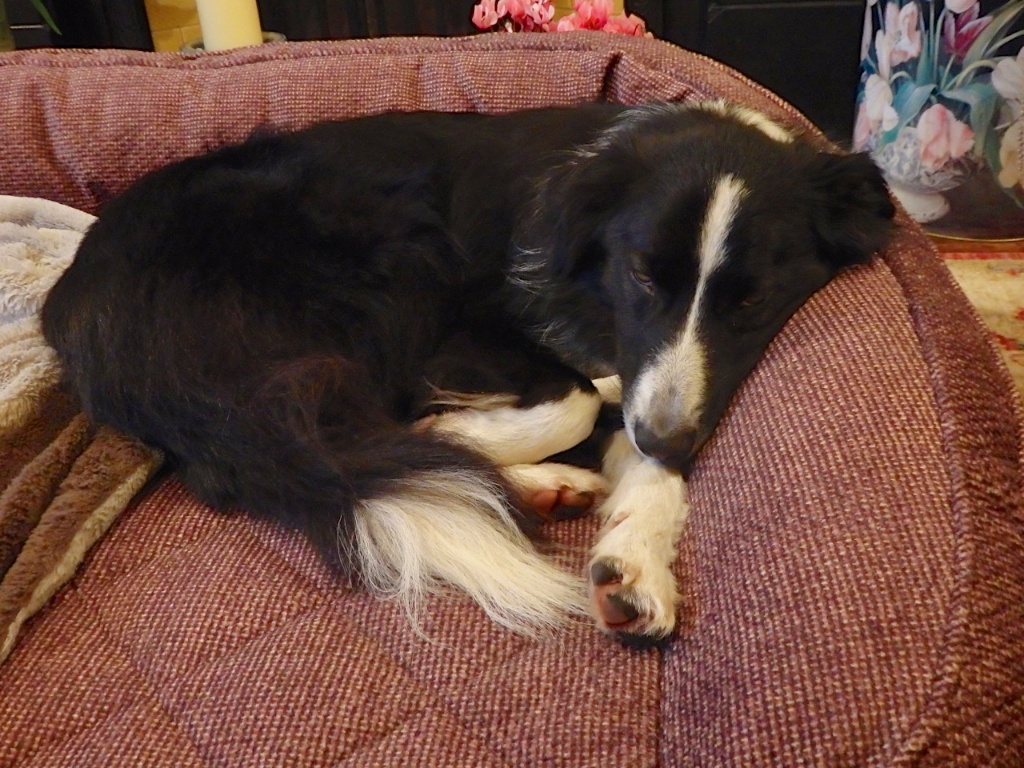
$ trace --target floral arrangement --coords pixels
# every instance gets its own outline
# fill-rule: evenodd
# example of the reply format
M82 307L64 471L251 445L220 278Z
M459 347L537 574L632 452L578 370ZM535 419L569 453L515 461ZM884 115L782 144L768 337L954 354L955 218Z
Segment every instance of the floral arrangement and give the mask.
M585 30L594 30L638 36L653 36L647 31L644 20L633 14L614 14L613 0L574 0L574 11L554 23L555 10L551 0L482 0L473 8L472 22L479 29L493 31L522 32L539 32Z
M961 178L987 165L1002 187L1019 202L1022 182L1021 150L1024 145L1024 52L1006 56L1006 46L1024 34L1008 30L1024 9L1024 0L1010 0L993 14L981 16L978 0L868 0L862 51L862 74L854 134L854 146L869 150L888 175L901 182L904 176L916 175L925 188L949 189Z

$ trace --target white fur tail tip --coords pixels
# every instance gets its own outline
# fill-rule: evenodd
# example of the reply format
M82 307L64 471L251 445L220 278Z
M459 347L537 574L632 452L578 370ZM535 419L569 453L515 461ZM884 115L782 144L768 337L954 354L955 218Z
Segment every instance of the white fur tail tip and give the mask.
M520 634L535 636L565 626L572 614L585 613L585 592L582 581L543 558L519 530L499 488L476 474L454 470L421 474L402 481L397 491L387 496L364 501L355 508L355 561L368 588L401 602L414 622L425 597L450 584L464 591L477 602L492 620Z

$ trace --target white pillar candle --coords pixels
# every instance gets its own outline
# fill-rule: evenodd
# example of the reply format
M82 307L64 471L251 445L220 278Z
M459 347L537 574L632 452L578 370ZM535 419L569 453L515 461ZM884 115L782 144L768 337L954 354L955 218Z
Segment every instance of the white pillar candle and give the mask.
M206 51L216 51L251 45L262 44L262 34L256 0L196 0L196 4L203 38L203 46Z

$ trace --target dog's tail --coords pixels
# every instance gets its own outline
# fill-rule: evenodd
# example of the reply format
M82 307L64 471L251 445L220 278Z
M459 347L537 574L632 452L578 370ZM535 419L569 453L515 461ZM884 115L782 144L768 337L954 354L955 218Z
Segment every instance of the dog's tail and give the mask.
M399 601L414 618L426 596L449 584L467 592L494 621L518 632L532 635L564 623L572 613L583 611L582 582L539 554L523 531L514 493L497 468L481 455L438 434L416 430L384 417L364 387L355 385L359 375L337 359L313 359L279 368L249 396L240 410L216 418L218 438L201 443L190 437L170 450L180 456L185 483L202 498L217 506L235 505L301 530L331 563L353 568L370 589Z
M531 634L563 624L571 612L583 611L581 583L540 556L520 530L504 489L483 473L460 468L431 471L412 470L387 493L359 501L355 506L353 542L362 579L376 592L397 597L413 616L423 597L442 583L453 584L468 593L492 619L520 633Z

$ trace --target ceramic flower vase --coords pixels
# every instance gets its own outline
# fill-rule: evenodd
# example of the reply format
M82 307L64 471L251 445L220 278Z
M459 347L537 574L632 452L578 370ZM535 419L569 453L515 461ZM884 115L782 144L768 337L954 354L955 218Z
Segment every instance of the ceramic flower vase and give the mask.
M908 213L936 234L982 239L1024 239L1024 53L1021 49L1024 33L1016 30L1024 12L1024 0L1010 0L986 9L976 0L867 0L861 54L861 76L854 131L854 148L870 152Z

